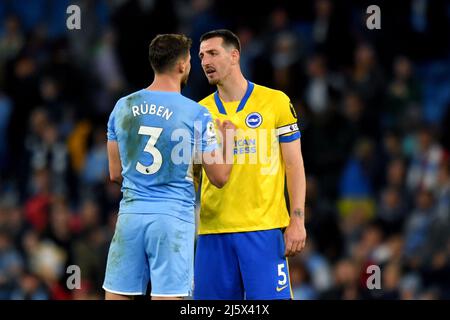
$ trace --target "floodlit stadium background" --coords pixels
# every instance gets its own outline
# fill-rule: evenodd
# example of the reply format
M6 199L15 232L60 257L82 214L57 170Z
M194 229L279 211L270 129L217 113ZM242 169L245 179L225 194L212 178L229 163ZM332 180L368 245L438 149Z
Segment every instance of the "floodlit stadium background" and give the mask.
M307 246L303 253L290 261L291 277L295 299L450 299L450 179L449 162L450 140L450 6L447 1L435 0L375 1L286 1L264 6L233 0L120 0L78 1L56 0L1 0L0 5L0 299L100 299L107 252L112 235L121 194L119 187L107 181L106 120L117 98L148 85L153 77L147 60L149 42L158 33L183 32L193 38L192 73L183 94L197 100L214 91L206 82L197 57L200 34L212 29L226 27L238 33L243 45L241 63L244 75L254 82L282 90L290 96L297 110L302 134L302 147L307 176ZM377 3L381 9L381 31L366 28L366 7ZM72 3L81 7L81 30L68 31L66 9ZM373 263L381 268L381 290L367 290L367 267ZM66 267L77 264L81 269L81 290L68 290Z

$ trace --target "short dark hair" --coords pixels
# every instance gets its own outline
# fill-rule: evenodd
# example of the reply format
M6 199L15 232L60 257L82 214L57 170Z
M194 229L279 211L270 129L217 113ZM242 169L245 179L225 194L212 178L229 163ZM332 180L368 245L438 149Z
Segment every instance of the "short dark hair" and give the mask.
M150 64L155 73L161 73L171 69L179 58L187 56L191 47L192 40L186 36L181 34L159 34L152 40L149 46L149 58Z
M230 45L232 46L240 52L241 50L241 45L238 36L229 30L225 29L220 29L216 30L210 31L201 36L200 41L201 42L212 38L219 37L223 39L223 44L226 45Z

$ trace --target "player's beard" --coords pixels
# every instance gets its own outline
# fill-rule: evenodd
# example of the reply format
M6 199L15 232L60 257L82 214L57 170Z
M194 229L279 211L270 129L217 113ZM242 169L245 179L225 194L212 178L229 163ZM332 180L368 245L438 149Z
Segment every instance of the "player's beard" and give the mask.
M208 81L210 85L214 85L214 86L218 84L219 84L220 80L219 82L219 79L215 78L217 79L209 79L208 77Z
M219 74L216 68L216 77L212 78L207 77L209 84L214 86L218 85L222 83L230 76L231 72L230 70L224 70Z

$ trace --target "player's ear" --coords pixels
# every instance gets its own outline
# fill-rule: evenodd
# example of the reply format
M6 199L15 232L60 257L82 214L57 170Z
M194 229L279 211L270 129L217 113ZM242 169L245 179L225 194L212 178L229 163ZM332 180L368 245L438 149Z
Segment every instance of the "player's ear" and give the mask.
M184 73L187 67L187 63L182 59L180 59L177 63L177 71L180 73Z
M232 61L233 64L239 64L240 58L240 52L236 49L232 49L231 53Z
M179 71L184 74L186 70L187 69L189 68L191 56L189 54L188 56L179 60L180 68L179 66Z

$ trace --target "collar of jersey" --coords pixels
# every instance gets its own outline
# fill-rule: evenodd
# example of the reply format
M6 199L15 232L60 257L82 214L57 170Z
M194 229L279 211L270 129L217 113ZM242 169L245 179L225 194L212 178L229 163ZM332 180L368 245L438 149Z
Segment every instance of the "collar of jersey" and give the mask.
M239 104L236 111L237 112L241 111L245 106L245 105L249 98L254 88L254 83L251 82L247 80L247 88L243 98L242 99ZM219 96L218 91L214 92L214 97L215 103L220 113L225 115L227 114L224 106Z

